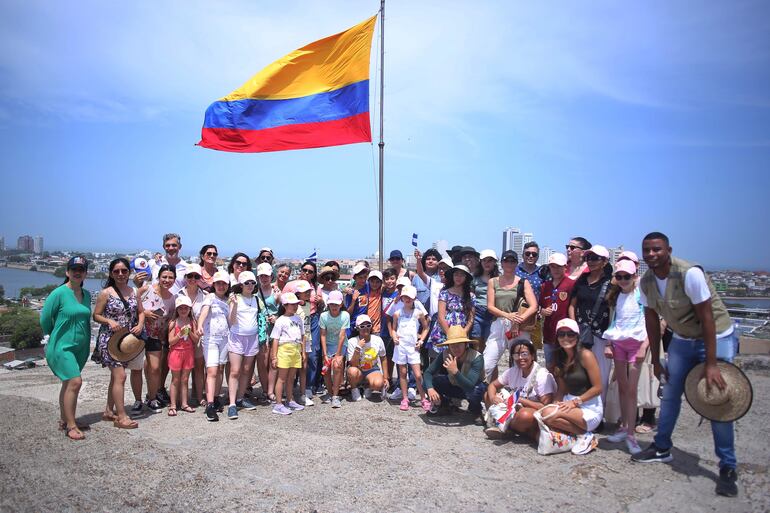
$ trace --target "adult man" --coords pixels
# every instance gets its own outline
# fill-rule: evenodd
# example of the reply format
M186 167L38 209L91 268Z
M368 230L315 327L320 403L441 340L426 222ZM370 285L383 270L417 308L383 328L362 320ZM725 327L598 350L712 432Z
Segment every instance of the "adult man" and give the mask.
M529 281L536 296L539 300L542 286L542 279L539 272L539 266L536 264L539 257L539 245L534 241L530 241L525 244L523 250L523 261L517 266L516 273L520 277Z
M170 290L171 294L176 294L186 285L185 278L188 263L183 260L179 255L182 246L181 241L181 236L175 233L168 233L163 236L163 247L166 253L158 262L154 259L149 261L150 266L152 273L152 281L157 282L159 269L164 264L174 265L176 269L176 278L175 283ZM137 273L134 279L135 286L140 287L142 283L147 277L145 273Z
M556 326L559 321L567 317L571 294L575 281L566 275L567 257L560 253L555 253L549 257L548 266L550 273L550 278L543 282L539 303L543 320L543 344L546 366L551 373L555 370L555 355L559 348L556 336Z
M658 432L649 448L631 457L634 462L670 462L673 458L671 454L672 441L671 437L681 408L681 398L687 373L697 364L705 361L704 375L708 387L725 388L725 382L717 366L717 359L732 361L736 348L734 327L724 304L701 267L672 256L668 237L660 232L652 232L643 239L643 257L649 268L640 281L641 301L645 308L645 317L655 375L660 376L662 372L659 353L661 333L659 319L660 314L674 333L668 351L667 381L661 402ZM719 458L720 473L715 490L717 494L732 497L738 494L733 422L712 422L712 431L716 454Z

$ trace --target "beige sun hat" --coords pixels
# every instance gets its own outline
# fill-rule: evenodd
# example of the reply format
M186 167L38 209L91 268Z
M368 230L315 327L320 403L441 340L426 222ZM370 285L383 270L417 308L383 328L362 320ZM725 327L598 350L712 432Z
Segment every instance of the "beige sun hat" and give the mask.
M721 390L715 386L708 387L705 378L701 379L703 374L705 363L701 363L692 368L685 379L685 397L692 408L700 415L709 420L721 422L731 422L739 419L745 415L749 410L753 400L753 389L747 376L734 364L718 360L717 365L726 384L725 388Z
M128 362L137 356L144 348L145 344L143 340L134 335L126 328L121 328L112 335L108 341L107 346L110 356L115 360L119 362Z
M455 344L462 343L469 343L474 344L478 342L468 338L465 330L462 326L450 326L447 332L447 339L443 342L436 345L436 347L442 347Z

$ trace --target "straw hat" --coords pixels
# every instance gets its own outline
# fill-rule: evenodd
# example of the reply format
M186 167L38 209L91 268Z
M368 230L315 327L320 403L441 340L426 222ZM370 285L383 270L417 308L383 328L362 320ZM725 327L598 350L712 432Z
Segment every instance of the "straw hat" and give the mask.
M753 392L751 384L746 375L736 366L729 362L718 361L717 365L726 384L725 389L721 390L715 386L707 387L705 378L700 379L703 373L705 363L701 363L692 368L685 379L685 395L688 402L693 409L704 418L714 421L725 422L731 422L739 419L747 413L750 408L753 398Z
M461 326L450 326L447 332L447 339L443 342L435 345L438 347L442 347L454 344L463 343L469 343L474 344L478 342L468 338L466 334L465 329Z
M121 328L110 337L107 344L108 351L111 357L118 362L128 362L137 356L144 348L145 344L143 340L130 333L128 328Z

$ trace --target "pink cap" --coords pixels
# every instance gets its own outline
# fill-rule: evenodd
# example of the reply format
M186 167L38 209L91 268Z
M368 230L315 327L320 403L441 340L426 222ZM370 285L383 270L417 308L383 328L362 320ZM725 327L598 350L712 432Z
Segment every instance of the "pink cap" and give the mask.
M335 304L339 305L343 304L343 293L337 290L335 290L330 292L327 300L327 304Z
M575 333L579 335L579 328L577 323L574 319L566 318L559 321L556 326L556 333L562 328L566 328Z
M637 265L639 264L639 260L637 255L634 252L630 251L623 251L618 258L619 261L625 259L629 259Z
M550 256L548 260L548 264L554 264L560 266L567 266L567 257L563 254L559 253L555 253Z
M615 266L615 272L624 272L631 275L635 275L637 271L636 266L632 261L628 260L619 260Z
M598 256L605 258L605 259L609 259L609 252L607 248L603 246L599 245L594 245L589 249L584 252L587 253L593 253Z

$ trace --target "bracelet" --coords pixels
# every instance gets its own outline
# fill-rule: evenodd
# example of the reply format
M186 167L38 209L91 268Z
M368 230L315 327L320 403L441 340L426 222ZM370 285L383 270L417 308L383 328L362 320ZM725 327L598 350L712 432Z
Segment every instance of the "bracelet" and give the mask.
M578 396L573 399L573 401L575 401L578 406L582 405L583 404L583 400Z

